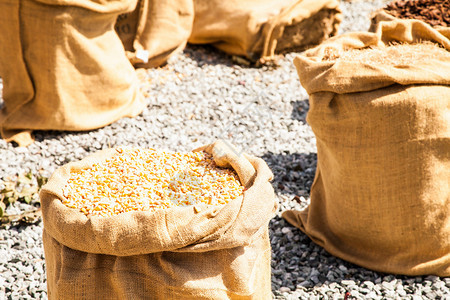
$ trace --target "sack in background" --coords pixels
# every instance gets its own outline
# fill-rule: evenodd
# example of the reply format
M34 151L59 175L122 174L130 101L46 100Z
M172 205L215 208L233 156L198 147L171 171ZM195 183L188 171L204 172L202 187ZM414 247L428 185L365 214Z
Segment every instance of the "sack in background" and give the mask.
M129 13L120 15L116 21L115 28L124 45L128 57L135 67L143 67L147 68L160 66L166 63L169 58L180 51L184 49L192 29L194 17L194 10L192 0L163 1L147 0L139 0L136 9Z
M288 222L300 228L316 243L335 256L367 268L383 272L410 275L434 274L440 276L450 276L450 47L450 40L422 21L403 20L380 23L376 33L362 32L349 33L331 39L294 60L301 83L310 96L310 106L307 119L316 137L318 162L315 179L311 189L311 205L303 211L287 211L282 215ZM348 52L362 50L347 59L342 59ZM384 55L396 47L400 47L396 55ZM416 47L428 50L411 52Z
M22 147L32 142L31 130L89 130L102 127L126 116L135 116L143 110L145 104L139 90L139 83L134 69L127 59L121 42L112 28L118 15L135 8L136 0L113 1L101 4L97 1L27 0L4 0L0 4L0 75L3 79L3 92L4 106L0 112L0 124L1 136L8 141L17 141Z
M62 190L70 175L70 170L83 168L108 158L114 153L114 149L101 151L78 162L70 163L56 170L40 193L44 225L43 237L47 272L48 295L53 299L143 299L147 298L168 299L271 299L271 249L267 225L277 209L274 192L270 182L273 175L265 162L261 159L243 154L237 156L226 143L217 142L203 149L212 154L218 166L232 166L237 172L241 181L248 188L241 197L222 207L214 207L203 205L165 209L152 212L129 212L110 217L87 217L79 211L67 207L60 201L63 197Z
M243 56L250 60L263 62L273 60L275 54L289 51L300 50L316 45L331 36L336 34L342 17L339 7L339 0L306 0L266 1L255 0L247 1L220 1L194 0L195 16L192 32L188 43L197 44L211 44L215 47L229 54Z
M436 0L432 1L426 0L396 0L391 2L383 8L380 9L374 12L371 17L371 23L369 31L374 32L376 29L379 22L384 21L389 21L405 19L414 19L422 21L428 24L450 39L450 2L443 0Z

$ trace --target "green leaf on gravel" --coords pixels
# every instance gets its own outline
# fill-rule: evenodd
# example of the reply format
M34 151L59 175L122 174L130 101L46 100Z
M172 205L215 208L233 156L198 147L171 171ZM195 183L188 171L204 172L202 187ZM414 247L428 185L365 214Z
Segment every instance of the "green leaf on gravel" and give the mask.
M15 202L18 198L18 196L15 188L15 184L12 182L6 182L4 183L5 187L0 191L0 198L2 201L0 202L7 204Z
M38 195L42 186L47 183L48 179L40 174L34 175L31 171L6 180L0 179L0 224L9 223L17 219L23 220L28 219L33 220L40 216L32 214L36 209L13 216L8 216L5 211L8 205L17 201L29 204L34 206L34 200L38 200Z
M40 175L39 174L36 178L38 186L39 189L48 182L48 178L46 177L44 177Z
M30 170L29 172L24 175L24 176L30 180L32 180L33 176L33 174Z
M0 202L0 218L3 217L4 214L6 209L6 206L4 202Z

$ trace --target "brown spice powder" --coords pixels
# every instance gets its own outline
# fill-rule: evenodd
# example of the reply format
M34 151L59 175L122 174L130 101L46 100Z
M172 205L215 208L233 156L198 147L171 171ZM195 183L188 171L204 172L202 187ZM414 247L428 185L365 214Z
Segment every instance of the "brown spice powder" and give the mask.
M356 63L373 64L379 64L395 66L398 65L410 65L419 62L423 62L438 57L442 57L450 59L450 52L449 52L435 44L430 42L423 42L425 43L409 44L393 44L386 47L382 47L358 49L352 49L345 51L340 51L334 48L329 48L325 49L325 54L322 59L322 61L351 61Z

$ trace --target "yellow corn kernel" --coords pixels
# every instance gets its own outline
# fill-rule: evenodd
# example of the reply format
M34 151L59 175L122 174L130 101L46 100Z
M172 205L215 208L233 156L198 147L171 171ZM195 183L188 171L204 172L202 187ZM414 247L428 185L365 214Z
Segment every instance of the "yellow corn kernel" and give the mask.
M109 159L102 163L95 164L88 168L73 171L63 191L63 195L67 198L62 199L62 203L71 208L77 209L86 215L111 216L130 211L153 211L157 209L164 209L176 206L186 206L201 203L212 205L223 205L243 195L243 188L235 172L229 169L218 168L210 155L203 152L194 152L181 153L148 149L118 148L116 153Z

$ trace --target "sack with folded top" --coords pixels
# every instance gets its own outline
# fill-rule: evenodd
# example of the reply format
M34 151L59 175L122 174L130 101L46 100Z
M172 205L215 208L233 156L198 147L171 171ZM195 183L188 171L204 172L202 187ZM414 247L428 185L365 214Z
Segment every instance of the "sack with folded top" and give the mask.
M107 1L77 0L5 0L0 3L0 74L3 80L3 96L4 104L0 112L0 126L1 136L8 141L14 141L23 147L34 141L31 134L32 130L62 130L79 131L100 128L124 117L136 116L144 109L145 103L139 89L139 83L133 67L127 59L121 42L113 28L118 15L134 9L137 0Z
M271 247L269 238L268 225L277 208L274 192L270 182L273 176L267 164L261 159L238 152L230 143L219 141L190 153L169 152L156 149L122 148L103 150L77 162L70 163L56 170L40 193L44 225L43 238L47 271L48 296L53 299L234 299L271 299Z
M312 185L310 206L303 211L287 211L282 215L288 222L300 228L316 243L335 256L364 267L381 272L410 275L434 274L440 276L450 276L450 39L427 24L416 20L395 20L379 23L376 32L357 32L344 34L331 39L295 58L294 62L302 85L308 91L310 106L307 119L316 137L318 162L315 179Z

